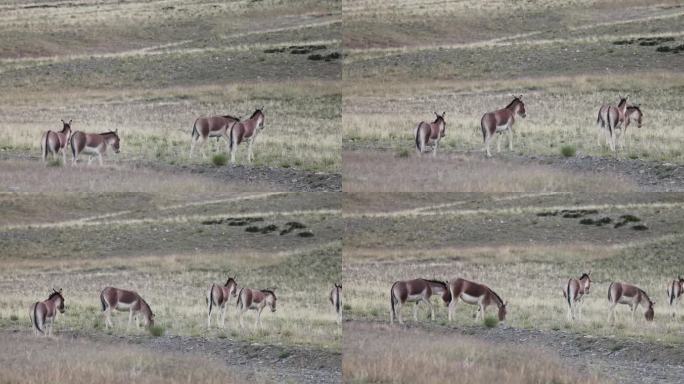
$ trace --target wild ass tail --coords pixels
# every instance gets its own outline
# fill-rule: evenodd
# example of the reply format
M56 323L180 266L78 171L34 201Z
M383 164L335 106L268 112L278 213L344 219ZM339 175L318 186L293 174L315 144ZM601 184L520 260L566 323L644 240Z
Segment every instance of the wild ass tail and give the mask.
M197 130L196 125L199 118L197 118L193 125L193 129L191 134L191 138L193 138L193 139L197 136L199 136L199 132Z
M420 128L421 124L419 124L416 129L415 140L416 148L419 152L421 150L420 145L420 138L419 140L420 132Z
M566 296L568 303L569 307L572 307L571 301L570 288L570 280L568 281L566 292L567 290L567 298Z
M73 133L70 137L69 142L71 147L72 155L75 159L76 156L76 149L73 142L74 138L74 137Z
M239 308L242 303L241 294L244 288L241 288L239 293L238 294L238 298L236 303L236 307Z
M211 313L213 306L213 291L215 284L212 284L211 289L210 287L209 302L209 313Z
M484 120L484 116L483 119L481 121L481 129L483 137L483 142L486 142L486 129Z
M104 312L106 309L106 302L104 298L103 292L102 291L100 296L102 311Z
M390 292L391 311L391 315L393 319L396 315L395 308L395 303L396 297L395 297L393 289L396 284L396 281L392 286Z
M34 305L33 314L33 322L36 329L42 334L44 334L44 332L40 327L38 323L37 314L37 307L39 303L40 302L36 302Z
M608 292L608 300L611 301L612 301L611 299L611 295L612 287L614 284L614 282L612 282L609 287Z
M51 130L48 130L45 136L44 146L43 149L42 153L43 159L44 161L47 157L48 151L48 143L49 135L51 132Z
M337 293L336 310L337 313L340 313L340 297L339 288L336 287Z
M671 290L670 288L670 293L669 304L672 305L674 301L675 297L675 288L676 280L673 280Z

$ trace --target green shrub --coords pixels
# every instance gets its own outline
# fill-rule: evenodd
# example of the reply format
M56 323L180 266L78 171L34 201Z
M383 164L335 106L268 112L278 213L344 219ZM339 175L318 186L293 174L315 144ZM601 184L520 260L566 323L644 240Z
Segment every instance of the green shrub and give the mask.
M163 336L165 332L165 328L163 326L159 325L156 325L151 327L150 326L149 330L152 335L153 336L158 337Z
M396 156L400 158L407 158L410 156L410 152L408 149L404 148L398 151Z
M226 155L221 153L222 154L217 154L213 155L211 160L214 166L223 166L227 164L228 160L227 156Z
M60 159L52 159L47 162L47 166L52 167L61 167L62 165L62 160Z
M486 316L484 319L484 325L488 328L493 328L497 326L498 324L498 320L496 317L492 316Z
M565 145L561 147L561 154L566 157L571 157L575 156L576 152L576 150L575 146L571 145Z

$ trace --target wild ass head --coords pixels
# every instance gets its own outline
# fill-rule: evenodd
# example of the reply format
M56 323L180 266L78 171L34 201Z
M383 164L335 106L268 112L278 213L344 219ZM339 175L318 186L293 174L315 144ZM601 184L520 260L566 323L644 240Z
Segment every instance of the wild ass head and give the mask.
M643 113L640 109L640 105L634 105L627 107L628 116L632 119L636 121L638 129L639 128L641 128L642 122Z
M590 290L591 282L592 282L590 277L591 271L587 273L583 273L579 280L581 284L585 294L588 294Z
M498 309L498 317L499 321L504 321L507 314L507 302L502 302Z
M277 299L275 294L274 292L275 288L270 288L272 289L265 289L260 291L265 294L265 300L267 305L269 305L272 312L276 312L276 303Z
M115 153L119 153L120 151L120 139L118 135L118 129L114 130L116 131L110 131L104 134L105 136L105 140L106 144L111 145Z
M237 297L237 290L236 275L233 277L229 277L226 282L224 286L229 288L229 291L233 297Z
M260 106L262 107L257 107L254 113L250 116L250 120L256 120L256 127L260 130L264 128L265 115L264 114L263 109L264 111L264 106Z
M620 100L617 107L618 107L618 109L626 110L627 103L629 96L629 95L622 97L621 95L619 96Z
M445 137L446 124L445 119L444 117L446 112L443 112L441 115L436 112L434 112L436 118L433 124L441 124L440 127L439 134L441 138Z
M651 300L647 298L648 302L648 308L644 314L646 320L649 321L653 321L654 317L654 306L656 302Z
M49 300L53 301L55 305L60 312L60 313L64 313L65 311L65 300L62 294L62 290L61 288L58 290L53 288L53 290L50 294L48 298L48 300Z
M511 110L514 112L513 113L517 114L523 118L527 117L526 116L526 111L524 103L522 100L523 95L519 95L519 96L512 95L513 99L506 108Z

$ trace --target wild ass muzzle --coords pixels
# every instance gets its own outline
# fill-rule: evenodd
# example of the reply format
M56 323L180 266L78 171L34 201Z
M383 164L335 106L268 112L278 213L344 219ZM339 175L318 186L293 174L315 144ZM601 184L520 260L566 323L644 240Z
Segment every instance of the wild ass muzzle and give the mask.
M449 308L449 314L448 318L450 322L453 316L453 312L459 299L463 300L465 303L479 306L478 310L475 316L476 319L482 319L486 310L490 305L495 304L498 309L498 317L499 321L504 321L507 313L506 303L490 288L483 284L477 283L463 279L458 278L448 283L452 299Z
M263 106L256 109L254 113L247 119L233 125L230 132L230 145L231 163L235 163L235 158L238 145L247 139L248 145L248 162L251 163L253 156L253 152L252 147L259 132L263 130L265 116L263 111L264 107Z
M676 318L677 314L677 306L681 300L681 298L684 293L684 278L678 275L678 278L673 280L671 284L667 288L667 296L668 302L672 311L673 318Z
M154 314L148 304L137 292L110 287L106 287L100 294L102 309L105 319L106 328L113 327L111 316L112 310L125 311L129 311L129 317L127 329L129 329L135 316L136 327L140 328L140 317L143 317L145 326L150 327L154 326Z
M73 156L72 165L75 165L78 160L79 154L84 153L89 154L90 156L88 164L92 161L93 157L97 155L101 167L103 164L103 156L106 152L108 146L111 146L115 153L120 153L120 139L116 130L97 134L93 134L77 131L72 134L70 142Z
M42 334L46 336L53 335L53 326L58 314L59 313L65 313L65 301L62 293L62 289L57 290L53 289L47 300L35 303L30 307L29 314L33 327L35 335Z
M57 132L49 130L41 136L41 150L43 163L45 162L50 152L55 158L60 151L61 151L63 159L63 164L66 164L66 148L71 136L71 127L72 119L68 123L61 119L63 126L61 131Z
M235 124L240 121L240 118L229 115L222 115L224 116L200 117L195 121L191 135L191 142L190 157L192 157L195 145L199 142L202 153L202 156L206 158L205 148L205 144L208 138L216 137L218 141L222 136L226 142L226 153L229 153L230 143L230 131Z
M620 282L613 282L609 287L608 294L608 298L610 305L610 311L608 319L609 322L613 322L615 317L614 312L617 304L624 304L630 307L632 314L632 321L634 321L635 312L640 305L646 308L644 315L647 321L652 321L654 317L654 309L655 301L651 301L648 295L640 288L631 284Z
M582 309L583 299L585 295L589 294L591 283L590 276L591 272L582 274L579 279L575 278L570 278L563 292L563 295L568 304L568 320L575 320L575 311L578 310L578 318L582 319Z
M433 295L440 295L446 306L451 302L451 296L446 282L419 278L405 281L398 281L393 284L390 291L390 321L392 325L396 316L400 324L404 323L401 311L401 307L408 302L415 302L413 313L414 317L414 321L418 321L417 313L417 309L420 302L426 303L430 310L431 321L434 320L434 308L430 300Z
M330 302L334 309L337 316L337 323L341 325L342 319L342 285L335 283L333 288L330 293L329 298Z
M271 312L276 313L276 296L274 292L275 288L258 290L259 289L242 288L238 294L237 305L236 304L238 310L240 327L243 328L243 314L249 310L256 310L256 317L254 326L261 328L262 324L260 319L261 313L266 306L270 306Z
M486 154L487 157L491 157L489 146L490 141L496 132L500 134L497 140L497 152L500 152L500 135L504 133L508 133L509 143L509 150L513 152L513 126L515 122L515 116L518 115L525 119L526 115L525 105L522 100L522 95L517 96L513 96L513 100L505 108L497 110L493 112L488 112L483 115L481 119L481 126Z
M441 139L445 137L446 123L444 118L445 112L440 115L436 112L434 112L436 119L431 123L423 121L419 123L415 130L415 139L416 149L419 154L423 154L425 151L428 144L433 143L433 148L432 152L433 156L436 156L438 145Z
M218 317L220 312L221 319L220 326L222 329L225 325L225 313L231 296L233 297L237 297L237 289L236 276L234 277L229 277L224 285L216 284L212 284L207 293L206 297L206 301L208 309L208 328L210 327L211 321L211 316L215 306L221 310L217 312L217 316L216 323L219 324Z

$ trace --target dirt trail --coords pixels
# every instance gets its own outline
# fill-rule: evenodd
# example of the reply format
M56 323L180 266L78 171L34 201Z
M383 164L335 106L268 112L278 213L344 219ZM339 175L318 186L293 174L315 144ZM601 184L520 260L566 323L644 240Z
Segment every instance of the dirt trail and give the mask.
M438 334L449 334L456 332L490 342L539 347L557 353L563 362L588 373L595 372L604 378L619 383L629 384L654 383L684 383L684 348L625 339L620 339L578 334L563 331L519 329L501 325L497 328L471 327L448 327L425 323L419 325L407 322L406 329L416 328ZM355 321L361 323L372 323L371 321Z

